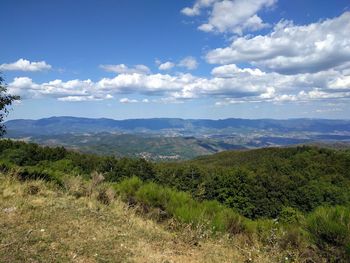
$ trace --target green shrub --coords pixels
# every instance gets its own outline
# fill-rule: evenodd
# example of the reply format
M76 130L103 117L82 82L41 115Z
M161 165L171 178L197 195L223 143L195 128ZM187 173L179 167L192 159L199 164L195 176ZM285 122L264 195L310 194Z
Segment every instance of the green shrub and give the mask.
M144 183L139 179L135 177L125 180L114 186L118 193L129 200L133 200L144 207L144 212L150 212L154 208L156 208L179 221L179 222L192 225L194 227L201 225L209 228L213 231L229 232L231 234L235 234L240 233L246 229L244 223L245 219L233 210L224 206L216 201L205 201L201 202L193 199L190 194L184 192L176 191L170 188L161 186L152 182Z
M303 222L304 218L303 214L298 210L294 208L290 207L283 207L279 215L278 219L279 223L284 224L299 224Z
M307 221L306 227L317 246L326 253L332 251L332 260L343 260L347 259L350 260L350 208L348 207L337 206L335 207L320 207L318 208L308 216Z
M236 212L234 210L221 207L221 211L220 209L215 215L212 221L212 225L216 231L226 231L231 234L238 234L242 232L246 229L243 222L243 217L241 216Z
M17 170L16 169L16 174L19 179L24 181L27 180L35 180L40 179L49 182L53 182L60 186L63 186L63 182L62 180L63 174L59 172L55 171L46 170L40 169L42 168L27 166L29 167L22 167Z
M136 193L135 194L137 201L141 203L146 205L156 207L165 210L166 207L171 194L169 190L154 183L147 183L140 187Z
M259 219L254 221L256 233L258 237L259 240L268 245L273 246L277 245L279 236L281 235L281 230L279 225L277 221L276 220L266 219Z
M10 163L11 162L5 161L0 161L0 172L6 173L7 172L13 168L15 166Z
M142 185L142 181L137 177L134 176L129 179L126 179L117 184L115 184L115 188L116 192L120 195L125 199L127 199L131 197L135 197L135 195L137 191Z
M203 214L203 210L194 202L188 202L190 203L186 203L182 204L175 209L174 213L174 217L178 220L183 223L190 224L194 226L198 225L199 224L204 221Z
M300 227L301 226L292 225L288 225L284 227L284 229L283 233L281 236L279 242L280 247L284 249L292 248L294 249L298 249L300 250L305 247L309 244L307 232Z

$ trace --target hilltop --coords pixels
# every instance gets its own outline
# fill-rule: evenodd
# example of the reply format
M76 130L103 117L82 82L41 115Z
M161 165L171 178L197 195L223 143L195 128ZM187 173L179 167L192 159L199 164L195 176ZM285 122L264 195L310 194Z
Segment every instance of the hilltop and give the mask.
M231 240L225 237L215 239L201 238L199 233L188 228L181 230L171 230L167 225L161 225L146 217L137 214L135 209L129 207L121 201L117 199L107 206L97 200L95 196L78 198L70 191L59 189L53 185L40 181L21 182L0 173L0 262L7 262L160 262L233 262L243 262L251 258L259 262L272 262L284 256L276 251L272 255L266 251L259 251L261 245L257 244L248 246L243 239Z
M263 149L226 152L189 161L170 163L155 163L140 159L121 158L83 154L67 150L62 147L53 148L20 142L0 140L1 201L4 220L2 239L8 241L1 244L0 251L7 251L0 255L5 259L29 256L43 260L51 257L64 260L69 256L64 251L70 251L72 257L92 262L117 257L125 261L143 262L143 258L159 262L165 259L178 261L211 262L250 261L249 257L257 262L323 262L348 262L349 256L350 229L348 223L350 219L350 173L350 151L326 149L308 146ZM13 244L20 245L20 240L24 243L22 252L15 255ZM95 245L88 237L89 232L100 242ZM145 221L139 226L126 224L134 219L138 222ZM159 246L170 254L159 256ZM124 239L119 239L119 232L124 233L129 230ZM121 249L121 244L131 246L128 250ZM103 259L96 259L91 255L100 254ZM151 253L147 256L144 248L150 249ZM151 248L146 247L145 243L150 243ZM151 224L151 230L144 225ZM45 236L47 228L50 234Z

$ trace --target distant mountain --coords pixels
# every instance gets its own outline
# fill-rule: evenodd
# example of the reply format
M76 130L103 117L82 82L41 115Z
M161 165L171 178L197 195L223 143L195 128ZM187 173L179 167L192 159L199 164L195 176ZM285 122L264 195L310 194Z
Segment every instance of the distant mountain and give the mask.
M218 120L202 119L155 118L147 119L136 119L116 120L104 118L97 119L72 117L52 117L38 120L29 120L21 119L8 121L5 123L8 131L8 136L19 136L48 135L68 133L94 133L101 132L124 133L153 133L181 135L199 135L228 134L234 132L259 131L268 131L280 133L291 132L303 132L330 133L350 133L350 120L307 119L289 119L285 120L263 119L244 119L234 118Z
M8 132L6 137L34 142L44 145L62 145L68 148L80 150L84 152L119 156L140 157L155 160L182 160L232 149L240 149L315 143L323 143L338 148L348 148L350 141L350 120L302 119L275 120L271 119L260 119L256 120L242 119L225 119L221 120L164 118L116 120L103 118L99 119L68 117L53 117L37 120L12 120L5 123Z

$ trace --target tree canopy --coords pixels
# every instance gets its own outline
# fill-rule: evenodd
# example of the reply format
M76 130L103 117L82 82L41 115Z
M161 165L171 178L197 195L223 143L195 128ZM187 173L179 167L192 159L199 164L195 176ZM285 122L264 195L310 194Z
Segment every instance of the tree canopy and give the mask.
M0 136L2 136L5 132L5 127L3 124L4 118L7 116L8 112L8 106L10 106L13 102L14 101L19 99L19 96L11 95L7 93L7 88L4 80L2 76L0 74Z

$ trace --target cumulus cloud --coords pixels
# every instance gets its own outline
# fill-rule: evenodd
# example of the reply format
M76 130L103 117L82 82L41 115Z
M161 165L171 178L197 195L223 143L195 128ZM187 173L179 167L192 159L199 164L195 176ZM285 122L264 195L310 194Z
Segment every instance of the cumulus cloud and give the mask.
M201 10L202 9L211 6L216 0L196 0L195 5L194 3L193 7L186 7L181 10L181 13L188 16L195 16L200 14Z
M259 69L257 68L252 69L250 68L242 68L244 69L239 68L236 64L227 64L229 65L225 65L213 68L211 72L211 74L217 77L227 78L231 78L237 76L237 74L247 73L245 74L247 75L260 76L264 76L262 75L266 74Z
M5 63L0 65L0 71L27 71L31 72L38 71L49 70L53 67L45 62L46 61L33 62L22 58L12 63Z
M348 67L350 58L350 18L350 12L346 12L338 17L307 25L302 26L298 26L289 21L280 21L274 28L272 32L264 36L260 35L252 37L240 37L234 40L230 46L223 48L219 48L212 50L206 54L206 61L213 64L222 64L246 62L264 69L285 74L312 73L344 66Z
M227 32L241 35L245 31L256 31L268 26L257 14L260 11L275 4L278 0L197 0L193 6L194 7L187 7L181 10L184 15L191 16L201 15L201 9L210 8L209 17L207 22L199 26L198 29L207 32L215 31L223 33Z
M160 64L158 68L160 69L158 70L168 70L172 69L175 65L173 62L167 61L168 62L160 63Z
M120 74L113 78L103 78L98 81L74 79L69 81L55 80L43 83L36 83L27 77L15 78L8 86L10 93L20 95L24 98L35 98L50 97L65 101L78 101L111 99L116 96L134 94L140 96L152 97L159 101L176 102L181 102L185 100L207 97L216 98L220 101L224 100L226 104L231 103L256 102L260 101L277 102L323 100L350 99L350 93L349 76L335 70L328 70L315 73L305 73L293 75L286 75L275 72L265 72L256 68L241 68L234 64L230 64L213 68L211 77L201 77L190 74L142 74L138 73ZM121 99L121 103L149 102L148 98L143 100L126 99Z
M193 70L197 68L199 63L197 61L193 56L189 56L182 58L178 63L170 62L172 61L161 62L160 60L156 60L156 64L158 65L158 69L161 70L169 70L175 67L180 67L185 68L188 70Z
M101 66L99 67L108 72L113 72L119 74L130 74L135 73L146 74L150 73L150 69L147 66L140 64L133 67L128 67L128 66L124 64L120 64L112 65L114 64L110 64L108 65L99 65Z
M183 67L188 69L189 70L193 70L197 68L198 67L198 63L196 59L194 57L190 56L183 58L178 64L179 67Z

